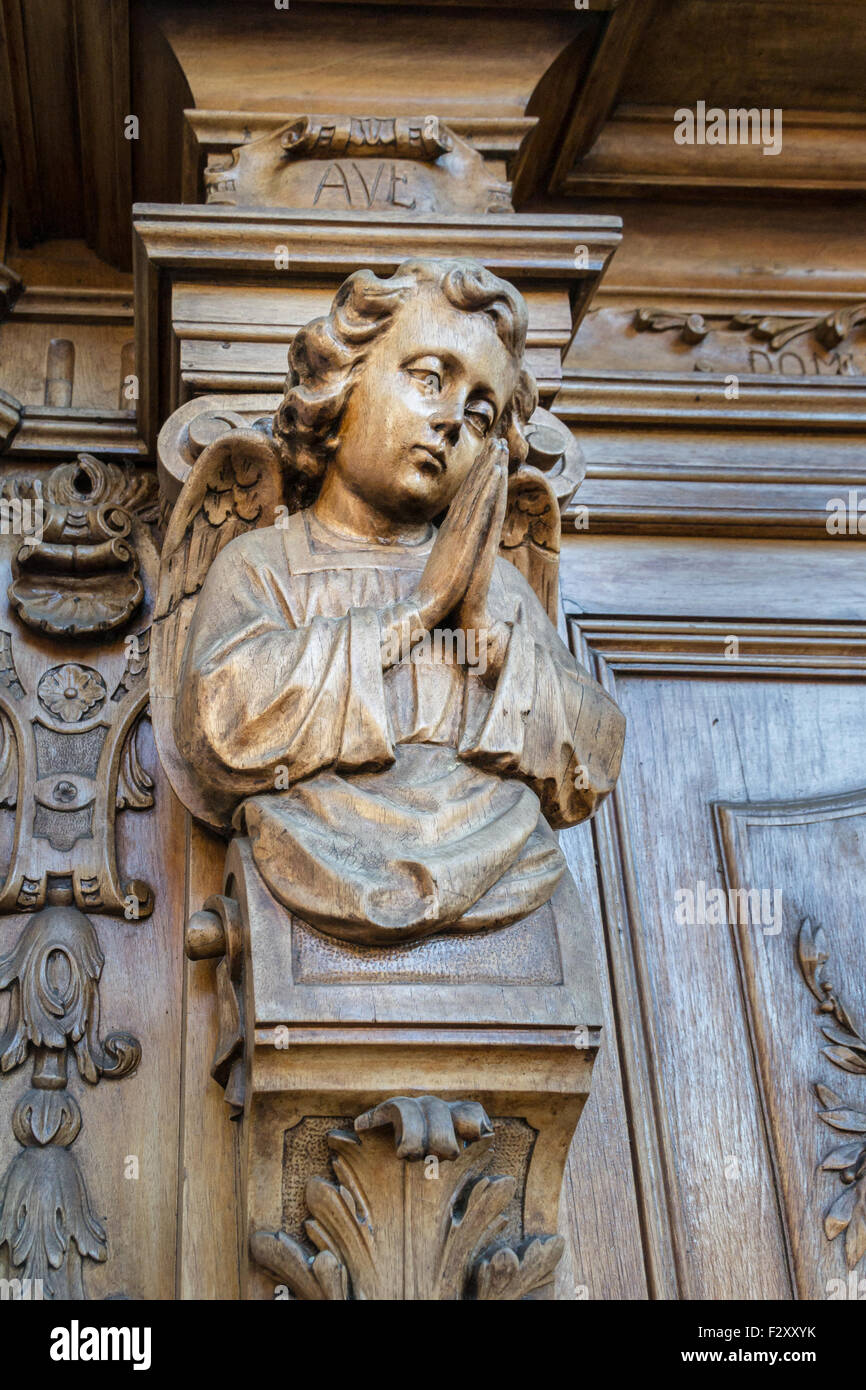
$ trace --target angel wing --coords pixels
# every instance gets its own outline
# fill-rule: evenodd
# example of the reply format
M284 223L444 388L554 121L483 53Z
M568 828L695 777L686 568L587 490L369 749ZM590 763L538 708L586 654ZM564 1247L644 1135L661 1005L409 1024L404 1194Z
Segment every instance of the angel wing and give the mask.
M283 501L281 467L276 445L268 434L257 428L234 428L214 439L200 454L185 481L170 516L162 550L151 646L151 705L154 734L163 767L179 799L194 816L221 830L228 828L224 808L218 806L180 754L174 741L173 726L178 674L198 595L210 566L228 541L260 526L272 525Z
M568 429L548 411L538 408L527 426L529 449L527 461L516 468L509 477L507 510L500 545L500 554L514 565L531 584L555 627L558 621L561 515L583 478L585 467L579 447Z

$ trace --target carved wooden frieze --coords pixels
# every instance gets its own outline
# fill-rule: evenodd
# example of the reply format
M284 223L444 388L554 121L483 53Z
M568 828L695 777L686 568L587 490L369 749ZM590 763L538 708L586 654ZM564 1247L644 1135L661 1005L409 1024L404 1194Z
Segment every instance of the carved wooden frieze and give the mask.
M630 370L634 372L696 371L711 374L733 373L808 378L866 376L866 305L854 304L822 313L766 313L755 310L704 312L677 305L669 307L643 306L636 309L605 307L589 312L567 354L567 363L573 370Z
M0 1070L4 1075L33 1057L31 1087L16 1104L11 1125L21 1149L0 1179L0 1249L6 1247L10 1277L22 1281L27 1298L84 1299L83 1261L105 1261L108 1251L106 1230L94 1212L82 1170L71 1149L82 1127L81 1109L67 1086L67 1057L71 1049L83 1080L95 1086L101 1078L119 1079L133 1074L141 1058L139 1041L128 1032L99 1033L99 982L104 960L93 923L73 905L52 905L31 916L11 951L0 959L0 990L12 991L6 1032L0 1040Z
M390 1098L357 1117L351 1130L337 1129L327 1134L334 1180L312 1175L304 1188L310 1216L305 1222L306 1245L282 1231L254 1231L249 1242L253 1257L302 1300L520 1300L550 1281L563 1249L561 1236L538 1236L511 1246L502 1235L509 1222L504 1212L515 1197L516 1178L489 1171L495 1128L478 1102L426 1096Z
M149 619L156 555L147 524L155 515L155 481L152 476L84 454L47 472L5 476L0 495L10 568L9 611L0 638L0 805L15 813L8 864L0 889L0 914L30 914L0 963L0 988L11 995L6 1031L0 1042L0 1072L9 1073L33 1056L32 1084L11 1112L12 1131L21 1147L0 1179L0 1241L7 1275L31 1296L57 1299L84 1298L83 1262L107 1259L108 1237L74 1146L82 1125L81 1105L67 1086L67 1053L73 1053L81 1078L89 1085L130 1075L138 1065L142 1047L129 1032L99 1033L99 986L105 957L90 913L113 914L134 922L152 912L154 898L149 884L122 876L117 857L116 820L119 810L144 811L153 805L153 781L142 765L137 736L148 706Z
M480 152L434 117L309 117L296 119L277 130L235 148L230 155L212 155L204 172L207 202L243 206L309 207L340 212L382 210L403 211L407 216L465 212L511 212L510 185L492 177Z

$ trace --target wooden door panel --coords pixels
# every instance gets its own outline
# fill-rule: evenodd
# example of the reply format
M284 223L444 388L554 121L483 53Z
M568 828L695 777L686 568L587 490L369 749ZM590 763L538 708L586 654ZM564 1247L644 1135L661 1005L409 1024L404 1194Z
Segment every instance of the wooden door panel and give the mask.
M782 1212L798 1296L819 1300L860 1261L866 1241L866 1179L854 1184L840 1181L845 1168L856 1168L866 1144L866 970L860 892L866 870L866 792L846 796L716 808L727 880L735 888L773 882L784 896L784 930L777 938L739 925L735 933L782 1205ZM816 1084L841 1093L845 1105L825 1104L816 1097ZM840 1170L821 1171L821 1165L830 1152L845 1159ZM832 1210L834 1241L825 1236L823 1214ZM831 1005L838 1000L852 1025L842 1024ZM852 1129L840 1129L848 1120L832 1111L850 1108ZM814 947L816 956L829 954L829 963L809 966ZM852 1030L861 1047L839 1044ZM821 1110L832 1114L829 1124L818 1119ZM808 992L811 979L818 1000Z
M841 1251L823 1255L810 1284L804 1272L815 1246L789 1253L792 1225L810 1218L820 1233L821 1207L809 1169L821 1149L809 1084L817 1076L814 1024L796 961L796 942L804 910L827 916L832 845L816 854L801 841L796 855L761 860L761 874L782 880L761 885L782 890L781 931L749 941L773 966L769 975L753 971L754 1007L744 991L737 935L727 923L677 924L678 890L727 889L715 824L714 804L780 801L852 791L866 782L866 761L860 736L866 705L864 689L844 679L820 679L820 635L808 680L808 640L794 657L777 657L775 628L767 624L764 658L758 640L749 653L750 676L740 677L695 624L690 660L656 629L640 652L583 620L583 634L629 723L624 768L613 806L596 823L609 944L624 932L629 948L621 961L611 949L612 987L618 1019L637 1021L637 1038L630 1050L625 1028L620 1039L635 1142L637 1188L647 1231L647 1262L652 1266L655 1243L661 1296L727 1298L812 1296L830 1268L845 1270ZM788 1033L802 1074L793 1088L785 1077L768 1089L781 1043L778 1030ZM784 1189L779 1180L777 1146L792 1143L795 1128L801 1131ZM775 1038L752 1045L753 1015L766 1018ZM777 1126L788 1125L777 1144L767 1116L773 1094ZM839 938L850 974L855 941ZM670 1248L675 1278L662 1266ZM848 867L856 879L856 856Z

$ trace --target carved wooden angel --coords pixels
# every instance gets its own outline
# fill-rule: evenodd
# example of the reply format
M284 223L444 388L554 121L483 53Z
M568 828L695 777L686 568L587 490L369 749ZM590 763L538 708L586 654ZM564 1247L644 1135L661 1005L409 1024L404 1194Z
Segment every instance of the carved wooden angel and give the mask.
M536 577L552 612L550 573L535 561L558 550L559 512L553 487L542 472L527 466L527 425L538 397L524 360L527 309L517 290L472 261L411 260L386 279L359 270L341 285L328 315L305 326L292 343L286 393L272 425L232 431L204 449L180 494L165 537L155 637L154 714L160 752L183 802L211 824L247 832L257 866L274 895L293 913L327 934L365 943L502 927L531 913L549 899L566 866L552 830L590 817L617 777L625 725L618 708L568 651L525 574Z

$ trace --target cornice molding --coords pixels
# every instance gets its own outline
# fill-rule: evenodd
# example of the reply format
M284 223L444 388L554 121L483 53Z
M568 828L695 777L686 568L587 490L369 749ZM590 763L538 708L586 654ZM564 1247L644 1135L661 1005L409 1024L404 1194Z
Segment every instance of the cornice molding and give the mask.
M760 144L678 144L674 139L674 108L621 104L606 123L594 143L562 177L559 191L576 196L645 196L665 188L681 195L706 195L709 191L730 189L765 196L770 192L817 194L866 191L866 114L786 109L783 114L784 143L778 154L767 160Z
M657 425L669 429L701 427L775 430L806 429L813 432L862 430L866 421L866 378L831 377L789 378L767 374L740 374L736 376L736 397L725 396L734 389L731 377L709 373L635 373L612 371L565 374L552 408L557 416L571 424L627 424Z

